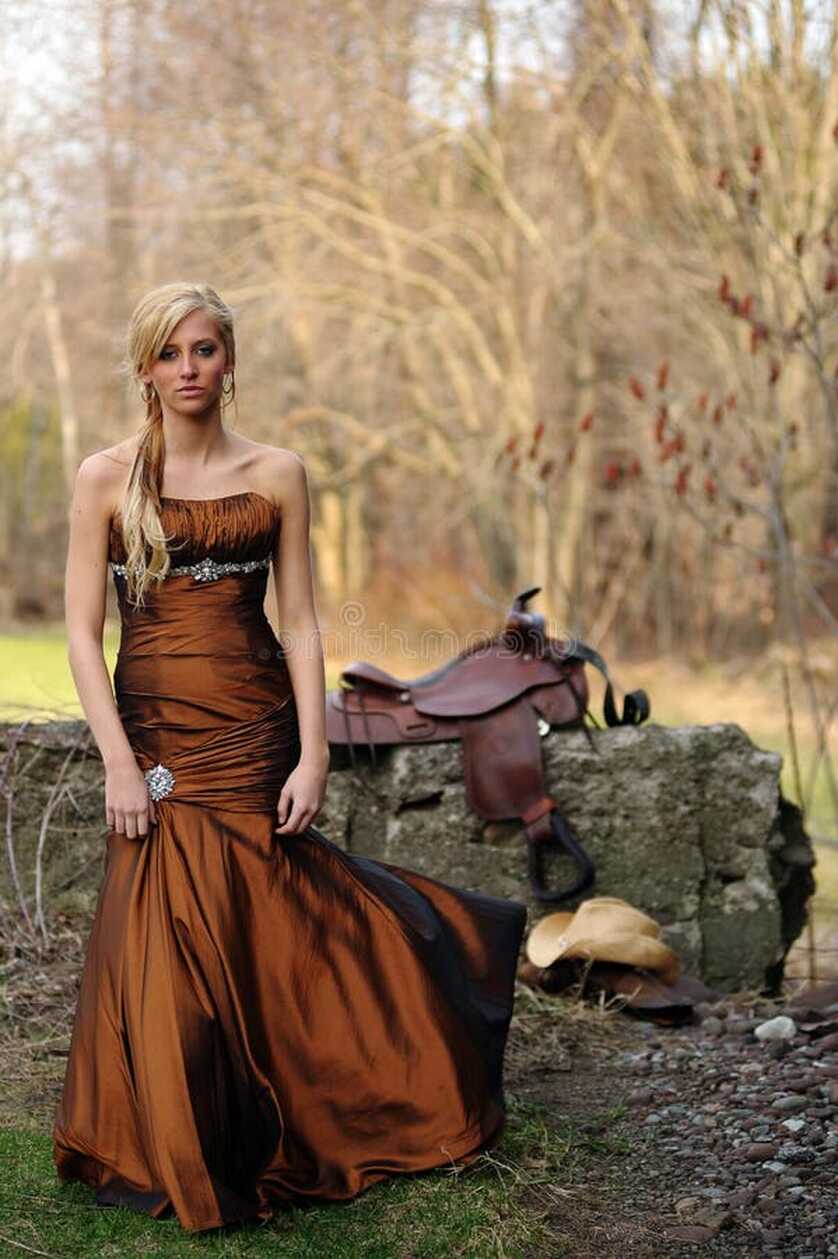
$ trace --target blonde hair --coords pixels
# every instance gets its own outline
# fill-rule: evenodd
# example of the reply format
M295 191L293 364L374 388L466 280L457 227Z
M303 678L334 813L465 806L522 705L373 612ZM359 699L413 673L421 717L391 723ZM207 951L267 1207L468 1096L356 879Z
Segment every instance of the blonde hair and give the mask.
M176 282L158 287L147 293L136 306L129 320L122 369L139 387L146 411L121 508L122 535L126 553L127 593L139 607L144 603L144 593L153 583L162 581L170 570L170 557L167 544L171 537L163 532L160 495L165 458L162 405L154 385L142 382L142 375L148 372L179 322L195 310L205 310L216 322L227 353L228 369L231 376L231 392L222 398L222 408L235 399L235 345L232 310L209 284Z

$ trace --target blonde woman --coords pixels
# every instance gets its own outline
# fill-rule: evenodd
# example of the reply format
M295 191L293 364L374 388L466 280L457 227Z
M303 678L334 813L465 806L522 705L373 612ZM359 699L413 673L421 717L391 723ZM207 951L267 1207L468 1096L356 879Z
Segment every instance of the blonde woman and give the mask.
M329 759L325 731L323 659L310 569L309 494L305 465L297 454L250 440L224 426L223 406L235 393L236 358L232 311L209 285L178 283L156 288L137 305L129 325L126 361L147 408L139 434L83 460L74 488L66 578L66 611L72 674L105 767L106 862L84 966L64 1087L55 1117L54 1154L58 1176L93 1186L97 1204L128 1206L158 1217L174 1213L185 1230L204 1230L247 1219L267 1220L284 1202L349 1199L386 1177L469 1161L498 1141L505 1124L502 1067L526 908L521 903L466 892L408 870L345 852L312 825L324 798ZM101 647L108 569L116 588L123 633L112 688ZM269 577L274 583L281 634L276 637L262 609Z

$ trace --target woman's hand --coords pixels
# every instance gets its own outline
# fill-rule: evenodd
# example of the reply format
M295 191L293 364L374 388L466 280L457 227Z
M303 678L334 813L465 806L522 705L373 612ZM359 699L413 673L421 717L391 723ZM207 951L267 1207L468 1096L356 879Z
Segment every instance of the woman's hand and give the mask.
M329 766L328 756L322 756L311 760L302 758L285 782L277 804L277 813L280 824L275 829L275 833L286 834L300 833L311 824L322 806Z
M135 760L133 763L116 766L107 769L105 786L107 826L131 839L147 838L150 825L156 824L156 811L143 774Z

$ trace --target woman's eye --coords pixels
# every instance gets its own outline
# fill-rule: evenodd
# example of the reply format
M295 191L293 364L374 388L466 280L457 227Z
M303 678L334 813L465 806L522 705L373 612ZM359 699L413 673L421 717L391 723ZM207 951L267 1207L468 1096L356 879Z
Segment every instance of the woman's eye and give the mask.
M206 357L210 357L216 352L216 345L209 344L198 348L198 353ZM160 359L164 360L168 360L176 351L169 349L164 349L160 354Z

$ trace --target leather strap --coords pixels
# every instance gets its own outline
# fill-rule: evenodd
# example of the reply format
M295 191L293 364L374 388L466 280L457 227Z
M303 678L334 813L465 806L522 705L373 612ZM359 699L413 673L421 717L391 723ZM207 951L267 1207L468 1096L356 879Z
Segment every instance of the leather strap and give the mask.
M566 821L559 812L554 798L546 792L537 711L526 701L510 705L486 717L462 722L462 736L467 796L472 809L485 819L504 820L517 815L523 822L528 851L528 876L534 897L541 902L562 903L593 883L594 875L593 863ZM570 857L576 868L576 878L569 887L550 891L545 884L544 851L551 847Z
M551 796L546 795L524 810L521 815L522 820L526 826L530 826L547 814L553 809L557 807L555 802Z
M650 716L650 703L646 692L642 688L625 694L623 712L620 717L616 708L612 681L606 664L602 656L595 649L575 639L565 658L574 658L589 662L602 673L606 681L606 687L603 705L603 712L606 723L609 727L640 724Z
M554 809L549 815L552 845L534 842L527 831L528 851L528 875L535 898L544 903L557 904L572 899L593 885L595 876L595 866L567 821L558 810ZM544 854L550 845L568 855L575 863L578 873L576 880L567 888L550 891L545 885Z

